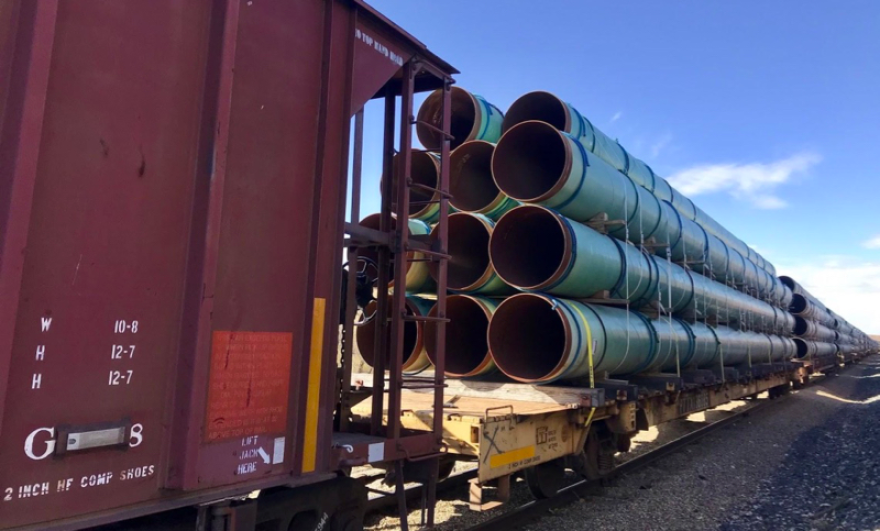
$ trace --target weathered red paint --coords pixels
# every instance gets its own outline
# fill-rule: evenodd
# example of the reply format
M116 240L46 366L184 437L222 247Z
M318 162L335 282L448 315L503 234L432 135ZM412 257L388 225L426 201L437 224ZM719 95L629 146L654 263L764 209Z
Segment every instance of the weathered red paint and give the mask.
M336 328L350 116L391 79L400 77L399 62L418 56L437 71L454 73L419 43L358 1L190 0L40 2L13 0L0 5L0 530L23 525L78 527L276 485L318 481L333 472L331 441ZM289 371L269 385L267 408L284 412L282 419L245 410L254 402L221 399L224 384L235 383L253 394L268 389L238 377L225 379L211 366L230 345L254 345L254 360L240 365L265 382L265 370ZM327 299L318 433L303 433L314 298ZM68 444L57 435L117 427L125 428L123 443L86 450L50 451ZM301 476L304 437L317 437L317 464L314 473ZM210 425L227 411L249 429L226 432ZM367 46L365 33L386 47ZM272 338L274 347L261 348L261 338Z

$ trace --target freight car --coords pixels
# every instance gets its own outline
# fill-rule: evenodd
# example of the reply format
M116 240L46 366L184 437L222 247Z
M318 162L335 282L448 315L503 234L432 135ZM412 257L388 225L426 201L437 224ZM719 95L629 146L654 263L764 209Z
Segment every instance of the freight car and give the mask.
M116 0L48 1L0 1L0 497L0 529L83 529L105 524L127 529L359 529L366 495L362 486L344 475L354 463L401 461L435 464L440 442L431 430L354 432L333 419L338 406L336 360L344 214L352 117L374 96L411 108L414 92L450 86L454 69L361 0L263 1ZM389 235L373 233L387 244Z
M407 277L408 300L420 305L419 314L434 317L413 328L404 359L422 361L417 368L441 361L447 377L442 416L447 459L476 460L477 475L471 489L471 506L479 511L505 501L513 474L522 472L536 497L554 496L568 468L594 479L611 472L615 453L628 450L632 436L648 427L767 391L773 398L807 382L812 374L835 372L839 366L878 350L878 345L787 276L777 277L775 267L700 209L647 166L597 129L573 107L547 92L529 93L514 102L506 115L482 98L457 87L453 92L452 119L463 139L450 155L449 189L455 192L447 219L431 230L431 238L448 241L445 285L455 293L429 311L431 300L418 291L445 291L430 284L427 274L439 275L440 267L427 266ZM437 409L422 389L405 390L393 414L412 430L437 425ZM442 183L442 164L415 164L415 160L443 160L426 151L411 152L413 182ZM411 233L425 232L424 223L437 219L438 210L410 209ZM361 423L375 417L377 410L360 403L351 412ZM440 92L428 97L418 116L434 117ZM483 485L496 481L499 500L483 501ZM377 388L370 374L356 374L352 385ZM368 366L377 364L376 349L361 348ZM431 150L433 135L425 128L418 129L423 145ZM431 346L444 335L446 348L442 361ZM360 328L357 336L373 340L376 324Z

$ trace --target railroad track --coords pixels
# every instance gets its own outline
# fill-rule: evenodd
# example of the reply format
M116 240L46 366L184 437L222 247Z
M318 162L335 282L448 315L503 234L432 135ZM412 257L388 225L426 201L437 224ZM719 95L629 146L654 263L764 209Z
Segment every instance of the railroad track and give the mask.
M787 397L787 395L774 399L767 398L758 400L756 404L738 411L732 412L730 416L707 425L616 466L613 472L599 480L581 480L562 488L556 496L546 499L534 500L517 507L504 508L502 513L468 528L468 531L505 531L513 529L519 529L543 517L550 511L573 503L593 494L603 481L628 474L643 468L722 428L732 425L751 414L761 411ZM466 484L476 473L476 469L453 475L438 486L438 490L447 491ZM370 499L367 504L367 513L373 513L396 506L397 500L393 493L389 495ZM422 497L423 491L421 485L407 489L407 500L418 500Z

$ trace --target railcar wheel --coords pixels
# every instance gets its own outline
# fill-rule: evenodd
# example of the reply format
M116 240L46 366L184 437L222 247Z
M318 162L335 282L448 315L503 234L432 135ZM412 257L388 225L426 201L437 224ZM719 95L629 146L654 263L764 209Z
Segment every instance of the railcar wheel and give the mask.
M540 499L549 498L557 494L564 484L565 472L564 459L556 459L551 461L528 468L524 471L526 481L529 489L535 498Z

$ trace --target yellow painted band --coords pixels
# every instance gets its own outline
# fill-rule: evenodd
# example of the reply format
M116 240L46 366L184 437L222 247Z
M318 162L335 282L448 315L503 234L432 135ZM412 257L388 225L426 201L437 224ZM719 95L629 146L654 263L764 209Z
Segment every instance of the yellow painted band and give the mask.
M315 298L313 308L307 394L305 427L304 431L302 473L314 472L316 465L316 457L321 380L326 300L322 298Z
M525 447L491 456L489 461L490 465L490 468L495 468L513 463L534 457L535 453L535 445Z

